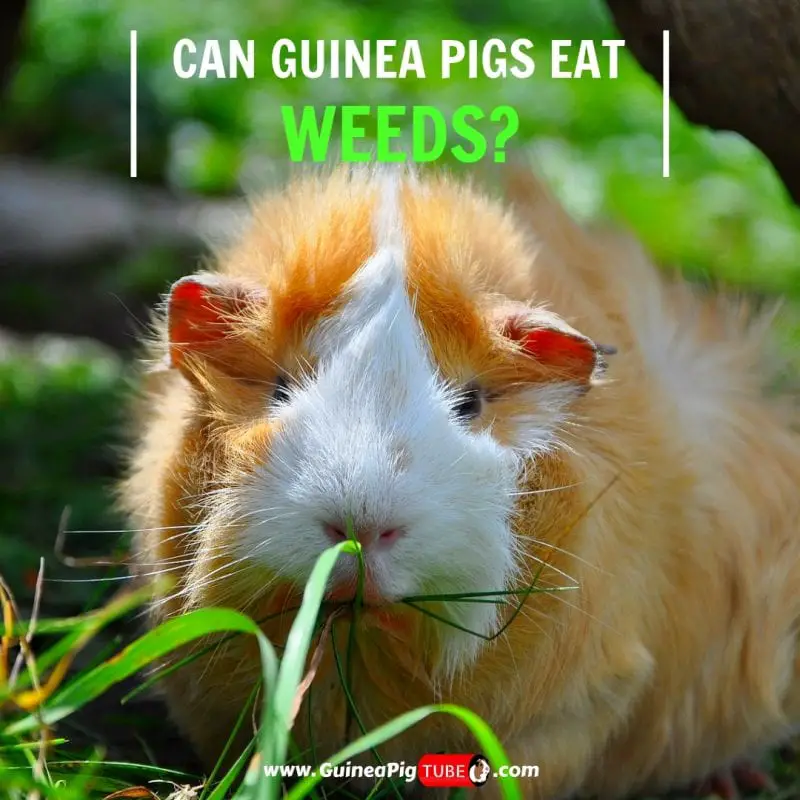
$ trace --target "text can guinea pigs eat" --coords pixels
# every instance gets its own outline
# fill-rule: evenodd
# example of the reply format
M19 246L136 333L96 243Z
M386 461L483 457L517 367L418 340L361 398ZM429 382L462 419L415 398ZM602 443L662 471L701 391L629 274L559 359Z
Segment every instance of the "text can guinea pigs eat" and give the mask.
M178 585L151 605L153 622L199 607L224 604L250 614L280 646L305 581L320 552L341 539L349 518L363 546L366 563L365 603L351 658L351 680L362 723L369 729L413 707L441 700L462 704L478 712L502 738L513 764L539 766L539 777L525 782L525 797L559 798L583 791L610 798L680 786L721 772L788 735L800 718L796 633L800 611L800 444L791 406L763 394L766 326L743 307L664 277L627 237L579 227L532 176L512 174L504 204L448 177L340 169L301 178L256 206L249 231L207 271L173 285L149 352L138 431L122 496L138 534L136 559L139 576L173 575ZM216 760L261 672L254 638L239 635L163 679L170 710L209 767ZM322 759L360 733L349 714L329 644L293 733L301 751L312 743ZM460 722L436 714L380 749L383 759L414 764L426 752L474 752L475 742ZM534 593L500 637L515 604L440 601L426 605L470 633L421 613L400 600L419 595L512 591L526 587L538 572L542 588L575 587L572 591ZM356 581L356 559L342 556L329 586L332 600L352 598ZM341 652L350 622L342 618L332 626ZM498 791L492 778L482 794Z

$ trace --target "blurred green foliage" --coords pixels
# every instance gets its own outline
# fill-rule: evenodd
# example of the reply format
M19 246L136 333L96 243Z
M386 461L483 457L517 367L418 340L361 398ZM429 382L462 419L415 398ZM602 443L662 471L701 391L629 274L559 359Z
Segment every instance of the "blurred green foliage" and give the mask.
M111 483L116 472L117 450L121 443L122 410L128 387L122 364L114 355L82 343L68 344L58 339L47 339L11 354L0 362L0 453L0 568L19 599L31 596L41 556L46 556L46 604L78 611L88 598L96 594L97 584L85 581L109 571L69 569L55 558L54 550L63 510L70 509L64 520L70 530L120 529L120 521L110 505ZM118 533L80 534L80 556L115 557L124 541ZM67 535L64 548L68 556L74 551L75 534Z
M445 112L468 102L489 110L503 103L517 108L521 127L512 141L518 148L524 145L541 170L551 178L572 210L583 215L602 214L625 222L637 231L658 258L742 284L797 295L800 291L800 212L791 205L765 157L740 138L689 127L675 107L672 112L672 178L661 178L661 90L624 49L621 54L619 79L552 80L549 75L549 42L554 38L613 38L616 34L601 0L539 0L480 3L475 0L410 0L404 4L305 0L260 0L243 4L220 0L194 4L97 0L41 0L33 3L26 50L7 107L13 144L57 158L128 174L128 128L129 29L139 31L139 145L141 178L183 189L217 194L256 184L273 163L288 158L280 114L281 105L370 104L433 104ZM269 62L273 43L284 36L293 39L420 39L429 74L424 81L275 79ZM532 39L538 69L530 79L468 79L463 68L446 82L437 77L439 39L484 40L492 37ZM172 48L181 37L256 40L256 75L254 80L178 79L172 68Z

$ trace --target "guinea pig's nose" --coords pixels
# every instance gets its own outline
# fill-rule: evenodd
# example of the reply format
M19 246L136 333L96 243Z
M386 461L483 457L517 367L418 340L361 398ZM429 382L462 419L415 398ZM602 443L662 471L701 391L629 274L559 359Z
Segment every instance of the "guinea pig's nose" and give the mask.
M406 532L401 528L389 528L382 531L367 527L357 526L355 530L355 537L365 549L375 547L387 547L393 545ZM323 523L323 529L327 537L336 544L348 538L346 532L338 525L330 523Z

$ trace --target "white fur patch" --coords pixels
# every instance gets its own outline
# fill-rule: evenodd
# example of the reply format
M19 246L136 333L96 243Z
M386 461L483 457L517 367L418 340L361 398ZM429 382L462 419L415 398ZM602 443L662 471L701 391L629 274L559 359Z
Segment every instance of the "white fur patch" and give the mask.
M340 310L318 324L306 342L319 362L315 375L294 389L290 400L273 411L281 425L264 463L244 489L241 504L254 521L241 541L241 556L258 559L286 578L304 582L321 552L330 545L323 528L325 522L344 527L348 517L355 526L383 530L401 528L406 532L393 546L366 550L366 559L375 582L384 596L395 601L408 595L504 591L515 578L515 545L509 522L514 506L522 454L499 444L489 433L472 433L452 414L450 390L441 381L410 301L406 283L403 240L396 190L389 180L376 222L377 250L346 286ZM484 639L440 624L444 647L443 671L448 675L474 658ZM496 630L498 614L493 603L447 603L453 622L485 636ZM520 432L527 456L541 448L547 433L540 422ZM335 579L354 575L355 561L344 556L336 566Z

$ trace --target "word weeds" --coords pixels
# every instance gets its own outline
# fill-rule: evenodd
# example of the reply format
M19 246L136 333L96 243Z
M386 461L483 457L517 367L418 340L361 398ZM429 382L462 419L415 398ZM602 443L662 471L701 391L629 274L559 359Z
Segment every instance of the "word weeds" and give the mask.
M443 155L450 141L450 131L465 141L450 147L451 154L461 163L473 163L485 158L493 144L492 158L496 162L505 162L505 145L519 128L518 113L511 106L499 106L487 113L477 106L465 105L457 108L449 119L435 107L429 106L336 106L328 105L319 117L314 107L306 106L298 110L291 106L283 106L281 110L290 158L294 162L306 161L324 162L328 157L337 117L340 125L340 160L346 163L373 161L382 163L403 162L409 159L418 163L434 161ZM410 149L394 146L402 138L402 129L395 121L410 115L411 126ZM375 150L356 148L357 142L367 140L367 126L374 122ZM501 125L491 140L476 124L484 120Z

